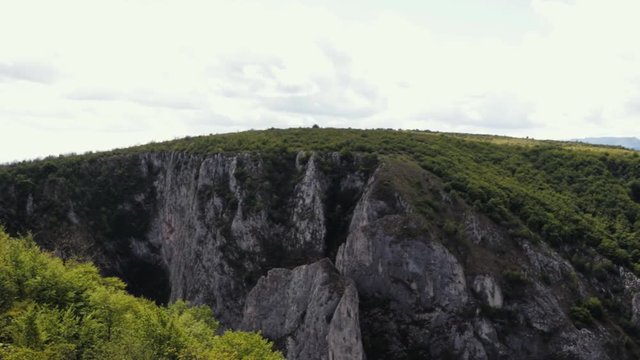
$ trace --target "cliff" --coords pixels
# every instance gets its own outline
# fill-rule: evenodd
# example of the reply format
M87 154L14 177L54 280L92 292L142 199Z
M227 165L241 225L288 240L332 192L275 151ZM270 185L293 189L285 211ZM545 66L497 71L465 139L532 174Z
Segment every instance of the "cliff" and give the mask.
M557 241L542 228L491 212L491 196L484 202L473 201L472 188L462 191L450 173L445 173L403 150L384 154L365 151L329 151L309 146L309 150L196 152L168 149L81 157L40 166L30 164L7 167L0 179L0 218L11 233L32 231L37 242L62 256L91 258L108 274L122 276L131 291L165 303L181 299L210 306L224 327L261 331L281 348L289 359L541 359L629 359L637 357L640 286L632 266L609 261L605 250L587 242L599 233L574 234L581 248L595 248L590 257L607 265L599 278L571 255L588 253ZM509 206L506 214L519 214Z

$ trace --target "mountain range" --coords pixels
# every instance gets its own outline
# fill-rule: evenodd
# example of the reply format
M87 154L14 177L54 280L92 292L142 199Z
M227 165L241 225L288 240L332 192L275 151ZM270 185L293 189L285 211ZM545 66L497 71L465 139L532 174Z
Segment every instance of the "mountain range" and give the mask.
M633 137L587 137L589 138L576 139L573 141L585 142L583 143L606 145L615 146L619 146L627 148L636 150L640 150L640 139Z

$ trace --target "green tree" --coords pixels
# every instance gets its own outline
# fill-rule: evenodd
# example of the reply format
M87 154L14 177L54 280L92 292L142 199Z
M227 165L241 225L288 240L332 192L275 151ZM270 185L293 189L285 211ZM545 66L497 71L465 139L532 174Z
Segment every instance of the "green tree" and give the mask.
M0 289L8 289L0 294L0 359L25 360L108 359L129 360L172 360L243 359L260 360L284 359L280 353L272 351L270 342L255 333L228 332L221 336L216 335L219 325L207 306L192 306L181 300L165 308L148 300L134 297L124 292L124 284L118 279L100 277L94 265L70 261L65 263L49 254L41 252L31 239L11 239L0 229Z
M231 331L226 331L223 335L215 338L213 342L213 347L210 355L210 359L215 360L284 360L283 355L279 352L272 351L272 343L261 336L257 333L250 333Z

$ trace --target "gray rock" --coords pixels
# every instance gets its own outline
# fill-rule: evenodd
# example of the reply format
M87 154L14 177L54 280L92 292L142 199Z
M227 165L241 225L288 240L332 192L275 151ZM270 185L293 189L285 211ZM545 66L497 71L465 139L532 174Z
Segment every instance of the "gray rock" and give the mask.
M405 223L398 217L389 217L360 230L348 238L346 244L340 248L337 259L337 265L343 274L353 278L361 292L381 298L393 300L397 304L409 307L417 306L427 308L440 307L454 312L459 310L467 303L468 296L463 268L457 260L442 244L424 239L399 239L387 229L395 229L399 226L413 227L418 225L411 223Z
M358 302L358 296L353 283L341 277L328 258L315 263L298 267L292 270L282 269L271 269L267 276L260 279L247 297L241 328L247 330L261 330L264 335L273 340L284 349L287 359L365 359L360 338Z
M427 233L422 233L416 237L399 235L399 231L414 232L418 233L422 230L420 222L413 218L402 216L409 211L404 202L399 200L394 204L388 204L375 198L376 182L372 181L355 209L346 243L339 248L335 264L343 274L354 279L360 292L391 300L404 306L441 307L454 311L461 308L467 301L466 283L463 268L453 255L440 243L429 239Z
M473 324L476 338L483 344L488 359L496 359L505 357L508 351L504 345L500 341L494 324L486 318L477 318Z
M474 278L473 284L473 289L476 294L482 299L485 304L492 308L498 309L502 308L503 304L503 295L501 289L492 276L488 275L479 275Z
M468 211L464 213L463 227L464 231L468 238L475 243L478 244L484 243L488 245L495 246L503 242L504 239L498 227L489 224L485 221L476 212Z
M561 334L556 342L558 343L559 348L555 354L556 358L565 359L594 360L607 360L611 358L603 346L602 339L591 331L587 329L583 329L575 331L569 331Z
M554 251L547 245L542 243L535 246L526 241L522 241L522 249L527 257L528 262L528 266L532 273L538 276L545 275L553 282L564 281L568 274L574 272L574 270L570 263Z
M90 255L104 269L117 273L135 273L138 263L153 264L161 283L165 270L170 300L183 299L210 306L224 327L260 330L285 350L289 359L364 359L365 355L370 359L538 359L543 358L584 359L631 358L611 317L586 329L577 330L565 312L585 297L606 294L640 327L640 280L622 266L608 274L607 282L580 275L562 253L541 242L532 242L501 227L443 187L441 180L406 159L388 159L376 170L364 168L363 158L332 153L305 152L275 160L259 154L237 153L199 155L167 151L101 159L96 164L133 164L144 178L143 184L110 210L145 216L141 232L109 240L105 234L96 234L82 209L87 205L70 202L65 182L48 179L34 196L19 196L11 184L0 195L0 217L33 221L43 218L43 199L65 204L62 232L36 227L37 238L63 256ZM515 286L503 276L505 269L516 269L528 280ZM65 245L51 243L61 235ZM454 232L444 230L444 224L453 225ZM335 256L335 267L325 258Z
M633 324L640 327L640 293L636 293L633 297L632 300L631 308L632 312L632 318L631 320Z
M488 359L486 352L482 344L475 336L472 327L463 325L458 331L454 332L453 339L453 351L457 359L466 360L484 360Z
M380 335L368 332L373 321L384 332L385 352L367 355L377 359L392 356L398 358L413 358L417 356L439 358L453 354L457 357L472 359L486 359L484 348L460 316L468 304L469 296L463 266L453 254L439 241L432 234L420 218L412 213L412 209L400 193L388 194L386 202L378 197L380 185L375 174L354 211L347 241L338 250L336 265L342 274L354 280L361 298L384 304L386 313L381 315L379 307L367 308L361 316L366 317L367 337L372 339ZM396 333L406 334L403 338ZM462 330L456 330L459 323Z
M151 224L148 239L161 250L163 261L168 270L172 300L184 299L197 303L208 303L222 322L229 325L236 324L240 319L242 304L236 300L238 295L244 296L247 291L240 280L242 276L238 269L231 264L234 247L247 251L259 251L260 245L254 234L265 228L258 219L243 217L242 191L234 176L238 158L219 155L203 158L176 153L165 154L151 154L144 160L153 166L158 174L155 181L157 197L157 212ZM230 205L233 198L237 204L236 210ZM230 246L231 237L239 238ZM224 251L227 256L220 256Z
M25 212L27 216L32 216L34 211L33 195L31 194L29 194L25 205Z
M624 299L624 303L628 304L631 315L631 323L640 328L640 279L633 273L621 267L618 270L624 291L623 295Z
M329 353L329 360L352 360L365 359L365 355L361 340L361 334L359 324L359 303L358 294L355 285L350 281L347 285L339 304L334 313L327 338Z
M535 330L545 333L550 333L568 323L568 319L557 299L549 289L535 282L533 296L527 297L522 302L517 304L517 309L522 312L528 324Z
M316 155L311 155L307 163L304 177L294 190L293 230L293 243L289 245L291 249L306 249L307 252L311 252L319 256L324 253L325 247L325 243L326 227L324 215L324 206L322 200L322 195L326 189L325 181L317 166Z
M319 161L336 161L335 167L353 168L353 163L332 155L322 159L314 154L299 154L289 168L276 170L297 181L289 194L277 194L288 197L288 201L281 201L290 206L274 208L272 186L265 185L268 175L264 160L259 156L247 154L198 156L178 153L146 154L142 159L149 174L154 174L157 202L148 237L153 246L161 249L162 262L168 270L172 300L181 299L210 305L224 326L237 327L242 319L245 298L260 276L270 269L280 267L291 267L316 261L325 256L328 223L325 214L324 193L329 185L341 188L346 180L350 190L358 194L357 184L364 184L368 176L367 172L340 171L341 176L329 181L319 167ZM140 254L149 252L135 240L133 249ZM274 220L273 212L280 212L280 223Z

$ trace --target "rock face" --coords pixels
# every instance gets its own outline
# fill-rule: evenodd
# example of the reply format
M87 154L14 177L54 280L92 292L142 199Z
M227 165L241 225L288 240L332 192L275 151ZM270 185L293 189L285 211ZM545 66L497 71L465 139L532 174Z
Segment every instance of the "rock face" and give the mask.
M497 309L502 308L503 304L503 295L501 289L492 276L479 275L474 278L473 284L473 289L476 294L482 299L485 304L492 308Z
M320 159L315 155L301 153L287 162L272 164L262 158L248 155L224 156L220 155L204 158L172 154L152 154L142 159L157 175L154 183L158 201L148 237L154 247L162 248L162 262L169 270L170 278L171 300L182 299L211 305L223 324L234 327L238 326L242 317L243 301L257 280L271 268L296 266L315 261L326 256L327 248L325 237L329 226L339 226L325 219L328 205L320 200L330 187L336 192L360 192L363 181L343 183L341 178L319 170L318 162L323 161L333 165L333 169L366 179L367 171L350 173L349 169L357 165L359 158L347 160L331 157ZM335 206L350 207L348 196L344 202ZM277 178L270 173L277 172Z
M374 174L354 211L347 239L338 251L336 264L341 273L355 281L361 298L361 325L365 347L369 359L401 358L466 359L528 359L549 358L561 353L566 358L587 359L597 355L608 359L602 338L593 337L592 341L579 341L584 333L575 329L566 315L561 304L569 295L560 290L553 291L537 279L544 266L555 271L552 276L564 281L571 273L571 267L548 248L523 243L515 244L489 221L458 200L449 198L435 178L413 165L387 162ZM499 280L510 267L518 268L517 274L522 274L522 281L503 279L510 292L506 300ZM418 207L422 194L431 194L430 202L433 212ZM417 191L406 191L408 179L424 179L418 184L413 184ZM545 338L557 335L564 339L549 343ZM443 224L441 218L450 219Z
M36 241L64 256L78 255L91 257L108 273L122 276L133 290L162 302L182 299L210 305L224 327L260 330L292 359L633 359L635 350L626 348L617 326L605 318L579 330L570 318L570 309L589 296L616 294L609 306L619 312L632 325L640 326L640 280L627 270L611 268L621 280L607 289L578 274L569 261L543 242L532 242L499 226L444 187L439 178L406 159L342 155L335 153L261 154L249 153L198 155L175 152L159 152L108 158L87 165L98 183L95 193L73 196L65 182L56 177L34 187L6 186L0 197L0 218L14 233L30 227L36 234ZM53 201L66 204L55 219L56 228L40 219ZM85 211L94 202L106 204L102 215Z
M318 168L316 156L312 154L304 171L304 176L302 180L294 189L295 194L292 224L294 228L294 232L291 238L292 242L287 245L290 250L301 249L306 249L317 256L324 253L325 249L326 222L324 212L324 205L322 202L322 197L327 187L325 183L326 181Z
M272 339L283 348L288 359L364 359L359 327L358 296L353 284L341 276L327 258L315 263L298 267L292 270L282 269L271 269L267 276L260 279L247 297L241 329L253 331L260 329L265 336Z
M334 313L334 316L331 322L327 338L329 358L331 360L365 359L366 357L362 346L361 335L359 320L359 301L357 289L353 284L349 283L345 290L341 299Z

